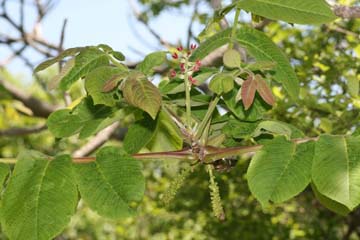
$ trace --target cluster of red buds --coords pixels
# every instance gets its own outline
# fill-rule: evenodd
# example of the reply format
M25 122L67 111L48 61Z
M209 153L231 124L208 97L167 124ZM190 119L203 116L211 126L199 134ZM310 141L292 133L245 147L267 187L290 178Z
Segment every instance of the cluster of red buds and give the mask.
M189 59L193 51L197 48L197 44L192 44L191 43L189 51L184 50L182 46L180 46L176 49L177 51L172 54L172 58L179 61L179 65L180 71L179 76L178 73L173 69L171 69L169 75L172 79L178 75L179 78L184 79L187 77L188 81L189 81L190 85L195 84L197 83L196 79L191 75L196 72L200 70L201 65L201 61L197 60L194 62L189 61Z

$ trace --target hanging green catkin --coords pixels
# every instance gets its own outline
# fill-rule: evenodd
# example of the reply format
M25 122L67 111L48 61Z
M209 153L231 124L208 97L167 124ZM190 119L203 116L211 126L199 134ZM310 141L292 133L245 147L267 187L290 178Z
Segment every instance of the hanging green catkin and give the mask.
M215 177L213 173L213 167L212 165L208 165L207 168L209 174L210 180L210 185L209 183L211 201L212 207L214 214L219 220L224 221L225 219L225 213L223 208L219 191L219 188L216 181L215 182Z
M182 169L178 175L174 178L170 184L170 186L166 191L163 196L163 198L162 200L165 206L169 206L171 201L173 200L177 193L180 188L184 185L185 181L185 179L189 176L191 172L191 168L189 167L185 167L187 168Z

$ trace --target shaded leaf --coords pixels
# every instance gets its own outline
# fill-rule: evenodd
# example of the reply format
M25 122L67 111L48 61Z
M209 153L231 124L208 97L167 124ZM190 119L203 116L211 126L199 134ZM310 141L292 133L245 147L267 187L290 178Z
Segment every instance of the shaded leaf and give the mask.
M133 206L139 203L142 199L145 189L145 181L141 171L142 170L141 163L127 154L123 150L113 147L104 147L96 155L96 161L84 164L78 164L75 166L78 185L81 196L86 203L95 211L99 214L106 217L114 219L118 219L131 216L136 212Z
M139 121L138 121L131 125L130 126L126 135L125 136L123 144L124 149L127 153L132 154L136 153L149 143L151 139L155 133L155 130L157 125L157 121L151 119L149 115L144 115L144 118Z
M345 206L323 195L317 190L315 185L313 184L311 184L312 189L318 201L324 206L330 210L340 215L345 216L349 213L352 211Z
M152 152L173 151L182 149L183 144L183 140L180 133L178 127L174 123L170 117L164 111L160 111L157 118L157 124L155 132L151 140L147 145L147 148Z
M259 123L260 122L247 122L241 121L234 119L230 119L222 129L222 132L228 136L235 138L242 139L250 138L257 127Z
M290 139L291 137L292 131L288 124L280 122L279 121L267 120L268 121L263 121L259 123L252 135L254 137L260 136L261 134L266 133L283 135L287 137L287 139Z

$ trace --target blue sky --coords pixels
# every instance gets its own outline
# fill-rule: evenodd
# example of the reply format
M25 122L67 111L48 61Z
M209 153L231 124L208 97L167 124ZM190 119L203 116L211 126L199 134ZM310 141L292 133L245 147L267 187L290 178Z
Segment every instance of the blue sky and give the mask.
M60 31L64 18L68 19L65 38L65 48L78 46L93 45L104 43L108 44L115 49L123 52L129 61L136 61L142 58L140 56L156 50L163 49L143 25L138 23L133 14L128 0L78 0L74 1L68 0L61 0L45 19L42 30L43 38L56 43L59 41ZM171 10L164 13L150 22L151 26L166 40L173 43L181 42L185 42L186 34L192 11L192 7L183 8L181 12L178 10ZM21 61L17 60L11 63L9 67L10 71L14 73L25 73L25 76L30 73ZM17 6L10 1L9 8L10 12L15 17L18 13ZM6 58L9 53L6 49L0 47L0 60ZM29 27L34 19L34 13L27 14L27 20ZM28 50L27 55L36 61L40 61L37 55ZM0 22L0 28L11 33L11 28ZM195 27L195 33L201 30L199 26ZM144 41L150 44L143 44Z

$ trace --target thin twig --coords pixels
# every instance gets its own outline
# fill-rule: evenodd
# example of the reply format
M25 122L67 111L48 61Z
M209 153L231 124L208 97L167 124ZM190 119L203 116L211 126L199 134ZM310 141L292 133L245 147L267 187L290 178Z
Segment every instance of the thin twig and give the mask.
M87 143L79 149L73 153L73 157L77 158L78 157L82 157L87 156L94 152L95 151L105 143L116 130L119 126L119 122L116 122L106 128L102 130L94 137Z
M38 126L31 128L13 128L2 130L0 130L0 136L5 136L9 137L22 136L31 134L38 133L42 131L47 129L47 126L45 125L40 125L42 126Z
M160 44L168 48L171 47L171 44L170 44L159 35L149 24L141 15L140 11L137 9L133 1L131 0L129 2L135 16L138 21L142 23L153 36L158 40Z

